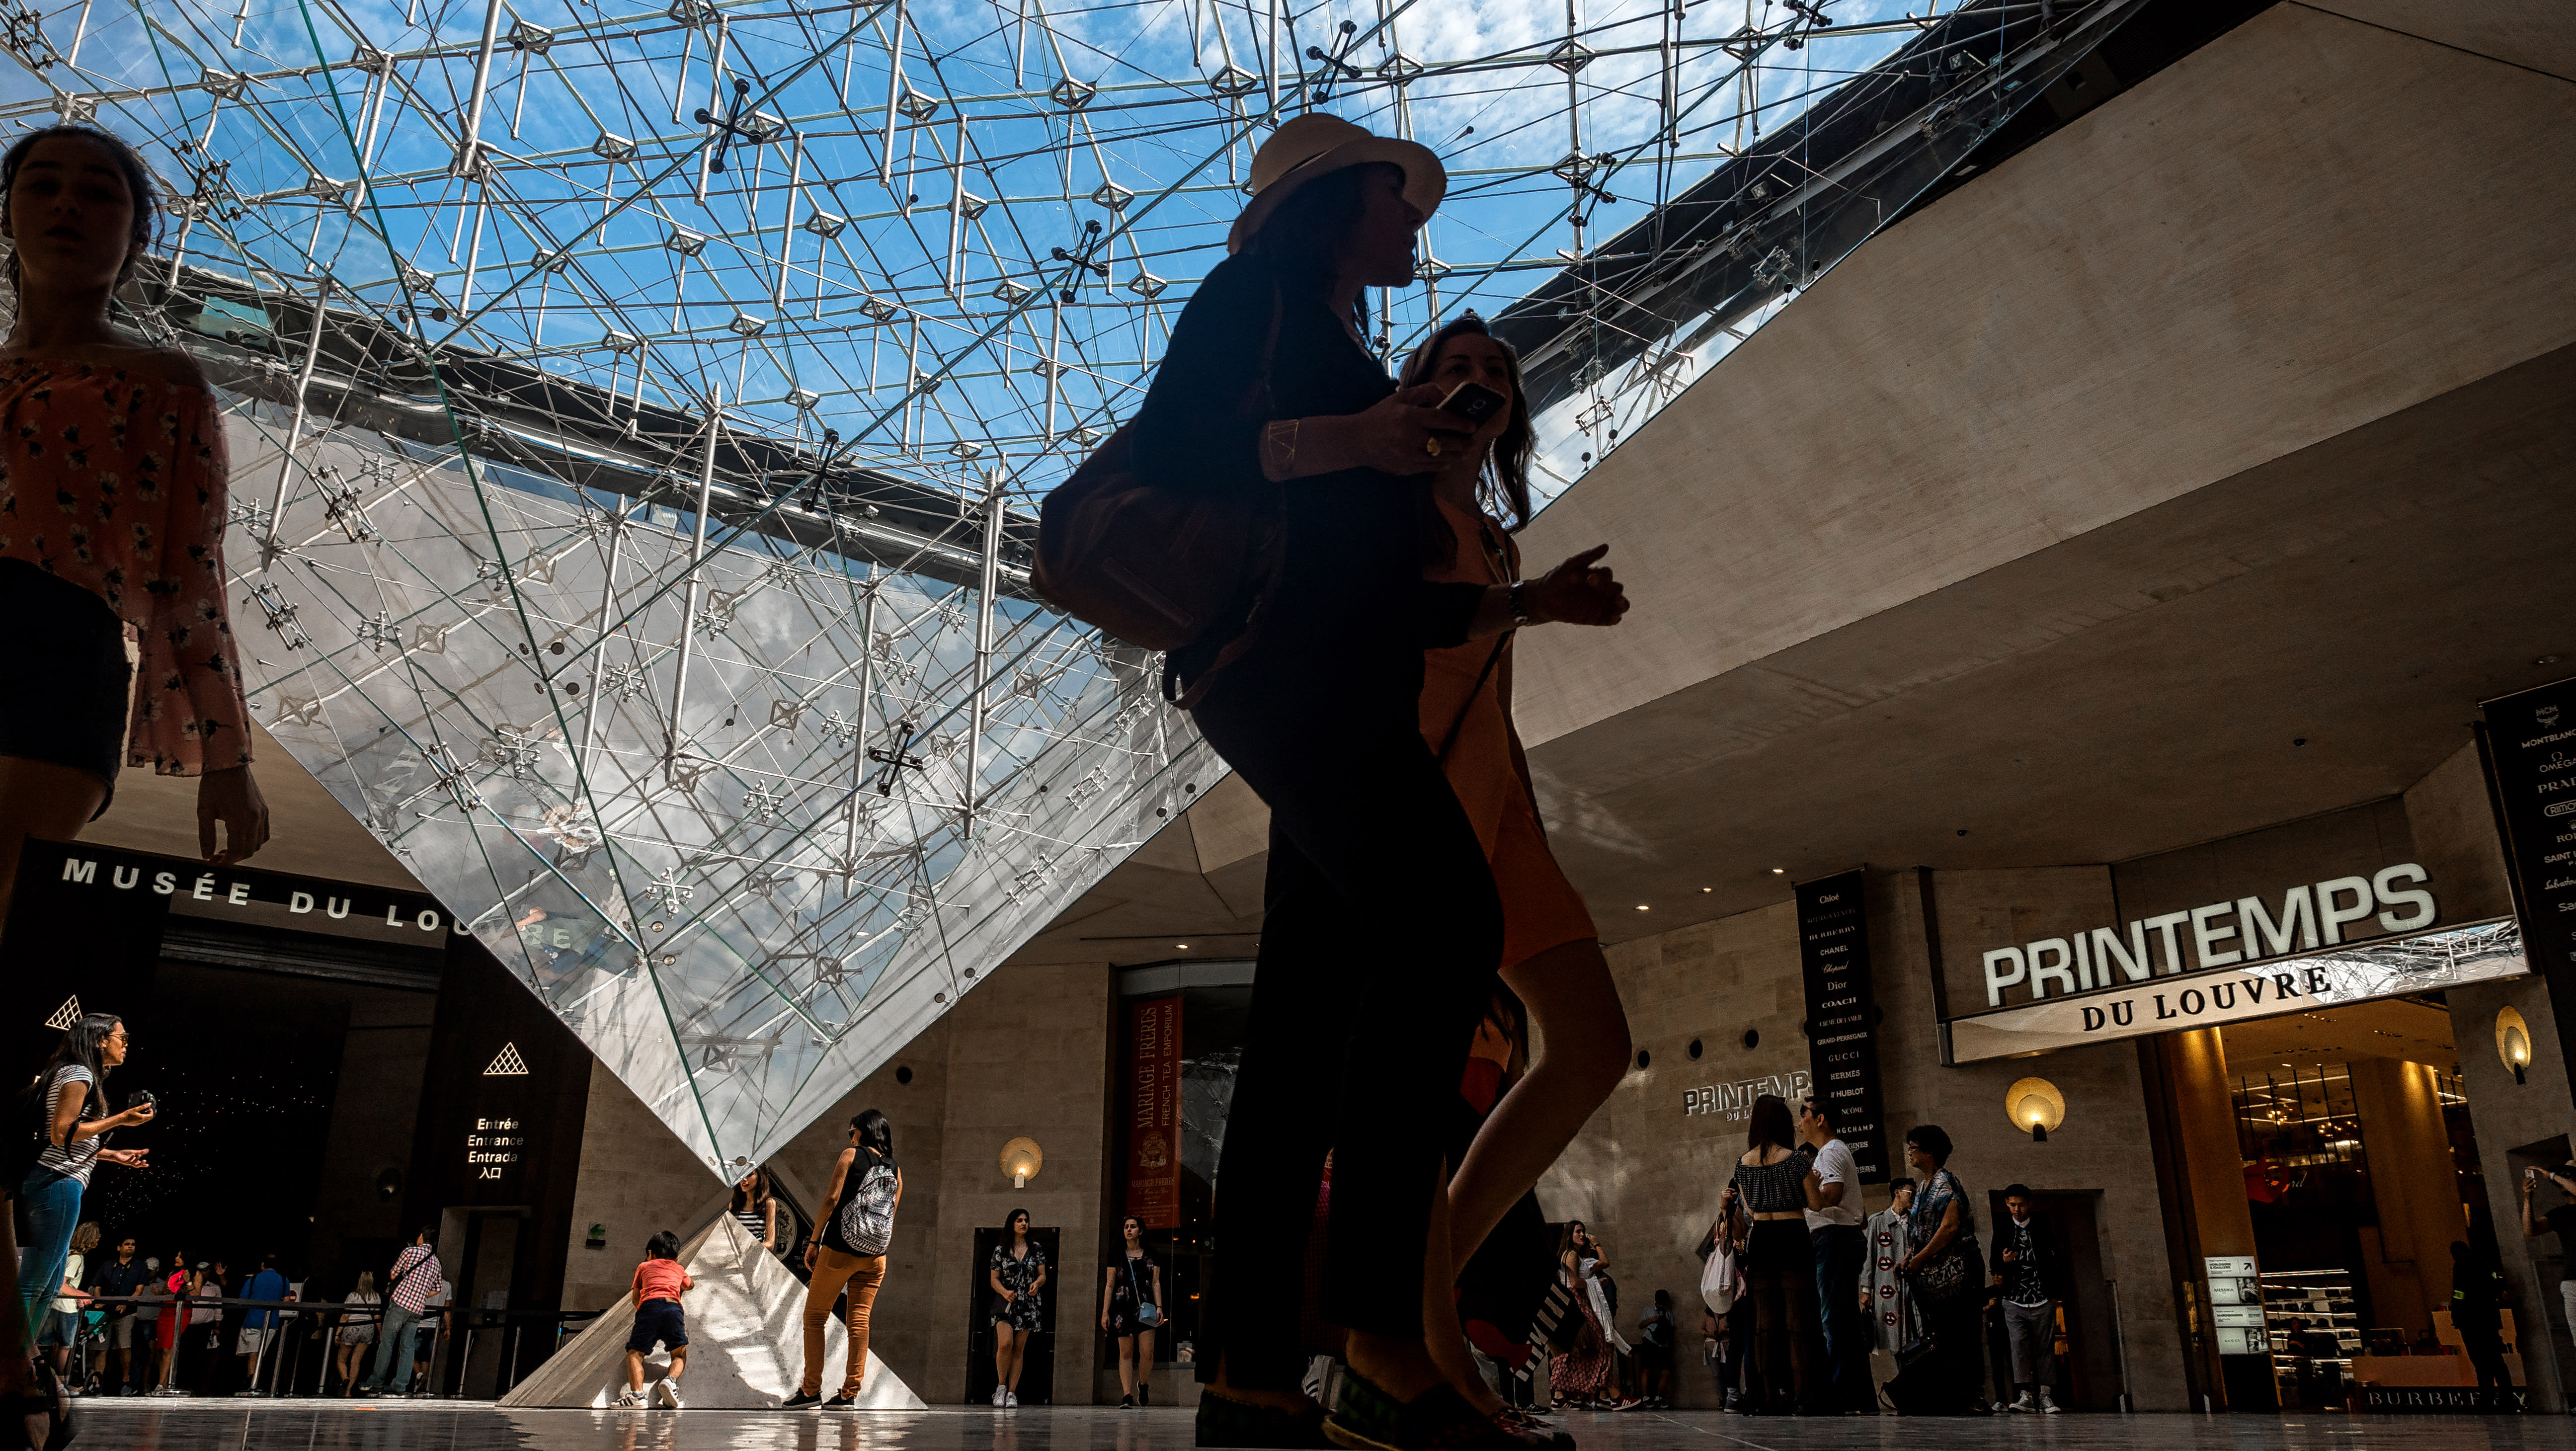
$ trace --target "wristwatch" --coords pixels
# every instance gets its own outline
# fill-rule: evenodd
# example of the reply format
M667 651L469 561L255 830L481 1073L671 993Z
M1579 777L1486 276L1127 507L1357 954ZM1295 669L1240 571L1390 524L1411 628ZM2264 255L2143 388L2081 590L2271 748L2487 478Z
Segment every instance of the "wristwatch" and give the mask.
M1526 597L1527 583L1515 582L1509 588L1507 597L1509 614L1514 628L1526 627L1534 622L1529 610Z

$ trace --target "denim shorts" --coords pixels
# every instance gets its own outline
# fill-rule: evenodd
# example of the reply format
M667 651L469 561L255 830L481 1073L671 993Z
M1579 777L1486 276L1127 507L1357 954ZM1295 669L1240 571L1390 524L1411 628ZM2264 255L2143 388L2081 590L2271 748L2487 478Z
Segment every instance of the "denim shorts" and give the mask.
M127 657L123 623L97 595L20 559L0 559L0 619L9 623L0 633L0 676L16 687L0 696L0 755L69 766L97 777L112 795L124 758L131 698L132 670Z
M82 1319L81 1313L56 1310L49 1313L38 1339L37 1345L70 1347L76 1343Z

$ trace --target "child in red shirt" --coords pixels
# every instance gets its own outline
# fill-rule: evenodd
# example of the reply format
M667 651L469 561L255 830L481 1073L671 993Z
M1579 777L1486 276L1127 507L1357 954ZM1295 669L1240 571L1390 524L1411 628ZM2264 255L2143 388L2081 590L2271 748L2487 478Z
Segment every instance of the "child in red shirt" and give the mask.
M635 1272L632 1287L636 1303L633 1325L625 1350L629 1391L614 1403L621 1408L644 1406L643 1361L658 1342L669 1349L671 1358L667 1377L656 1382L655 1396L663 1406L678 1410L683 1404L676 1388L685 1366L687 1340L685 1319L679 1297L695 1283L677 1260L679 1245L676 1235L668 1230L653 1235L646 1248L646 1257Z

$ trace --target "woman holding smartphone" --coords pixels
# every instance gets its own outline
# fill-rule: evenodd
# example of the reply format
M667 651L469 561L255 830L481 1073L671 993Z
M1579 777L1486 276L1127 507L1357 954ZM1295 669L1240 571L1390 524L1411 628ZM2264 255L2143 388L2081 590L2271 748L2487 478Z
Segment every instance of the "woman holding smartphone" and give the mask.
M1441 1147L1419 1131L1456 1092L1502 945L1501 905L1474 831L1419 732L1422 651L1545 617L1609 623L1624 605L1604 578L1580 573L1521 586L1426 581L1422 570L1436 552L1413 481L1473 431L1427 387L1399 391L1365 342L1365 291L1414 284L1414 236L1445 193L1446 175L1429 149L1314 112L1281 124L1253 157L1253 195L1229 236L1228 251L1184 308L1131 433L1135 473L1153 487L1279 504L1282 539L1276 578L1249 581L1235 617L1171 657L1175 677L1204 693L1192 710L1202 734L1271 809L1265 932L1219 1174L1212 1283L1198 1339L1201 1445L1324 1445L1326 1412L1302 1395L1302 1258L1328 1146L1334 1153L1333 1206L1321 1279L1324 1315L1350 1331L1333 1435L1397 1451L1468 1451L1498 1432L1452 1389L1424 1345L1423 1294Z
M1435 1246L1444 1238L1452 1271L1466 1265L1513 1204L1530 1191L1624 1074L1630 1048L1624 1012L1586 906L1552 856L1512 714L1514 629L1494 639L1426 651L1419 728L1468 816L1491 868L1505 913L1500 975L1527 1007L1540 1051L1482 1125L1435 1205ZM1463 446L1446 450L1418 505L1447 552L1426 568L1426 579L1492 586L1518 581L1521 561L1512 532L1532 514L1527 474L1535 436L1516 354L1471 314L1441 327L1407 361L1402 382L1440 388L1446 408L1483 419ZM1430 1349L1453 1385L1488 1418L1507 1425L1517 1419L1477 1373L1451 1297L1436 1274L1426 1308L1435 1328ZM1596 549L1563 564L1558 572L1590 570L1602 553Z

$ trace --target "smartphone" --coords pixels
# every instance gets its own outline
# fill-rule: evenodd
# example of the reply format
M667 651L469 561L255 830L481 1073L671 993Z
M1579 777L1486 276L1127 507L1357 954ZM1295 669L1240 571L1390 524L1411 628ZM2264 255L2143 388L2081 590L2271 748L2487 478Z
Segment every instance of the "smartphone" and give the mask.
M1480 427L1508 404L1506 398L1496 391L1469 380L1458 385L1437 405L1439 409L1460 418L1472 427Z

